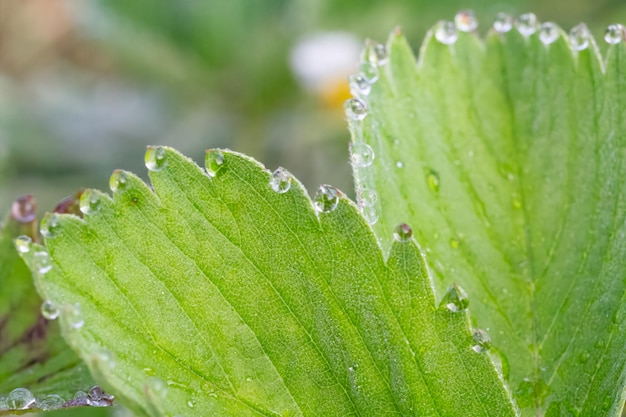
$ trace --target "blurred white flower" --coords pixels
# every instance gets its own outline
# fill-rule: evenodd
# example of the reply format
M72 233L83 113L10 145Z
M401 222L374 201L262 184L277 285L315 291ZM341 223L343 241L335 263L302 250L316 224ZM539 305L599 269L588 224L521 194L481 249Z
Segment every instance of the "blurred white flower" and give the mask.
M290 67L296 78L304 88L314 93L327 94L329 88L334 88L340 83L345 85L347 76L357 71L358 67L360 54L363 47L359 39L349 32L322 32L308 35L297 42L290 53Z

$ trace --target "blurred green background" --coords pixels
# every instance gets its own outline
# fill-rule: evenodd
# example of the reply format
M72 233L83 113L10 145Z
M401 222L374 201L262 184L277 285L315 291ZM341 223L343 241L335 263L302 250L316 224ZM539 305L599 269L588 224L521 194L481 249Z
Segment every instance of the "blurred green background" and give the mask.
M128 169L145 176L143 153L147 144L169 144L200 162L207 147L227 147L253 156L272 169L282 165L296 175L310 191L321 183L331 183L351 194L352 188L347 146L349 138L341 105L348 96L346 76L355 69L363 40L367 37L383 42L392 28L400 24L416 50L428 27L440 19L451 19L460 8L474 8L484 34L497 12L535 12L542 21L553 20L567 29L581 21L587 22L599 40L607 24L626 20L626 3L622 0L513 0L509 2L432 0L103 0L1 0L0 5L0 212L5 212L14 198L23 193L36 194L41 210L52 209L58 200L84 186L106 189L109 173L116 168Z
M502 11L516 15L533 10L542 21L553 20L567 29L583 20L590 26L601 46L605 26L615 22L626 22L625 0L512 0L507 2L430 0L0 0L0 213L5 213L14 197L27 193L36 194L41 210L51 210L58 201L82 187L106 189L110 171L120 167L145 175L143 156L147 144L164 144L173 146L200 162L207 147L226 147L252 155L271 169L284 165L312 191L319 183L332 183L352 195L352 183L348 160L348 136L341 103L348 97L347 75L355 70L364 38L384 41L392 28L399 24L416 50L429 26L441 19L451 20L458 9L473 8L481 22L480 33L485 33L497 12ZM127 416L123 411L79 410L52 413L59 416Z

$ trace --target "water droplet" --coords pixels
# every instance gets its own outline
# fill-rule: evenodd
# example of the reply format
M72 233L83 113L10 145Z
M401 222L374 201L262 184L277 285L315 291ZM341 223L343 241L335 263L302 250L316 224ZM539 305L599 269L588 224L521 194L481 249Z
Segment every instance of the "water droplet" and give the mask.
M372 164L375 157L375 154L373 150L368 144L362 143L351 143L350 145L351 159L354 166L361 168L370 166Z
M472 335L473 340L475 344L471 348L477 353L482 353L489 349L491 345L491 340L489 336L486 332L481 329L474 329Z
M377 193L373 190L366 188L362 188L359 192L359 202L360 206L365 207L369 207L374 206L378 199Z
M103 398L104 394L105 395L101 387L96 385L91 388L88 394L89 398L90 398L97 401Z
M79 207L81 212L86 215L91 215L99 211L101 206L101 195L97 192L93 190L85 190L82 194L80 200Z
M400 169L403 168L404 165L403 162L399 161L396 162L396 167Z
M538 20L535 14L531 13L526 13L521 15L520 15L516 22L515 22L517 30L519 31L519 33L526 37L528 37L533 34L537 31L538 24Z
M363 120L367 115L368 110L366 104L363 100L356 98L351 98L345 102L344 107L347 117L352 120L359 121Z
M36 205L34 197L30 195L25 195L19 197L13 202L11 212L12 217L19 222L24 223L28 223L34 221L36 218Z
M109 186L112 192L118 192L123 191L127 187L128 181L128 175L125 171L119 170L115 170L112 174L109 181Z
M336 188L329 185L321 185L318 190L314 198L314 206L317 211L323 213L328 213L334 210L337 206L339 202L339 192Z
M56 213L46 213L41 222L40 227L40 233L46 238L52 238L59 234L60 230L59 219L59 215Z
M450 241L450 247L456 249L460 246L460 242L459 240L455 238L451 238Z
M38 251L33 254L33 264L36 270L41 274L45 274L52 269L52 264L48 252L44 251Z
M196 401L193 399L191 399L187 401L187 405L189 408L193 408L195 405Z
M455 43L458 37L457 28L453 22L445 21L439 21L435 27L435 38L443 44L448 45Z
M381 66L385 65L388 61L388 53L385 45L377 43L368 48L368 58L371 63L377 66Z
M412 229L408 224L402 223L397 226L394 230L394 234L393 235L394 239L399 242L409 242L412 237L413 233Z
M613 45L620 43L626 39L626 32L624 26L620 24L613 24L608 26L605 32L604 39L608 44Z
M55 320L59 315L59 310L56 305L55 303L50 300L47 300L42 303L41 308L41 313L44 318L48 320Z
M437 172L433 170L429 170L426 177L427 183L429 187L433 192L437 192L439 191L440 183L439 176Z
M162 379L154 376L152 376L146 379L145 384L148 390L156 396L161 399L163 399L167 396L168 386Z
M78 302L70 305L69 304L64 306L65 319L66 319L68 325L73 329L80 329L84 324L84 319L81 306Z
M110 395L103 391L100 386L97 385L92 387L87 395L87 404L91 406L98 407L102 407L109 406L113 404L114 396Z
M577 51L581 51L585 49L589 46L590 36L589 30L586 25L581 23L570 30L570 41L573 49Z
M74 399L77 400L85 400L89 397L88 396L87 392L80 390L74 394ZM86 404L86 401L85 402Z
M579 358L578 358L580 363L586 363L590 357L592 355L588 354L590 353L586 351L580 354Z
M471 10L460 10L455 16L455 21L456 27L459 31L466 32L472 32L476 30L478 26L478 22L473 11Z
M559 28L555 23L551 22L546 22L541 24L539 31L539 38L542 43L546 45L552 44L558 39L559 35Z
M285 169L280 167L274 171L270 180L270 185L272 189L276 192L280 194L286 193L290 189L292 178L291 174Z
M149 146L145 154L145 164L148 169L155 172L160 171L166 167L167 163L167 152L165 148L159 146L155 147L153 146Z
M10 392L7 398L7 402L9 409L19 410L23 410L31 408L35 404L36 398L28 389L24 388L17 388Z
M508 32L512 29L513 25L513 18L511 15L504 13L498 13L493 23L493 27L496 31L500 33L504 33Z
M443 299L442 304L450 311L455 313L460 312L466 310L469 304L469 300L467 295L465 291L460 287L454 284L450 286Z
M213 177L217 177L224 169L225 165L225 159L223 154L221 150L215 149L211 149L206 151L205 158L205 167L207 172L209 176Z
M18 252L23 253L27 253L31 250L32 240L29 236L23 235L18 237L14 240L14 244Z
M351 94L356 97L360 97L369 95L371 88L370 84L361 73L352 75L348 78Z
M64 398L58 395L54 394L49 394L40 399L37 403L38 407L45 411L53 410L61 408L65 402Z
M362 214L365 219L370 225L374 225L378 221L379 217L377 212L375 208L373 207L367 207L367 206L362 208Z
M359 68L360 73L370 85L376 82L379 77L379 73L378 69L375 65L370 62L362 62Z

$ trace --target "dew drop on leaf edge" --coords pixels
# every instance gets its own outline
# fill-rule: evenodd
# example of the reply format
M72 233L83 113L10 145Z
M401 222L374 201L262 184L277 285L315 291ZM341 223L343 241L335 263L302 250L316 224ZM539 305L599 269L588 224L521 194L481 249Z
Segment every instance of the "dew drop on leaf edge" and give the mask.
M611 45L617 44L623 41L626 37L626 32L624 26L620 24L613 24L608 26L605 32L604 38L607 43Z
M35 404L36 398L29 389L23 388L17 388L10 392L7 398L7 404L9 409L20 410L25 410L31 408Z
M60 231L59 218L59 214L55 213L47 213L43 218L40 225L40 234L46 238L52 238L56 236Z
M455 23L456 27L459 31L466 32L472 32L476 30L478 26L478 22L475 15L474 11L465 9L467 10L462 10L458 12L455 16Z
M553 43L558 39L559 35L559 28L555 23L551 22L545 22L541 24L539 31L539 38L541 42L545 45L549 45Z
M572 47L575 51L580 51L584 50L589 47L590 39L590 32L585 24L579 24L571 29L569 36Z
M378 67L383 66L388 62L388 54L385 44L375 43L367 47L368 55L367 57L369 62Z
M145 164L147 169L151 171L156 172L163 170L167 164L167 152L164 147L156 146L149 146L145 154Z
M472 345L472 350L477 353L483 353L491 347L491 339L485 331L481 329L473 329L472 336L474 343L473 347Z
M128 175L125 171L119 170L115 170L112 174L109 180L109 186L112 192L116 193L122 191L127 188L128 182Z
M321 185L315 195L313 200L316 211L323 213L329 213L336 209L338 205L339 201L339 191L335 187L328 185Z
M30 252L32 244L32 239L28 236L24 235L20 235L22 236L17 237L14 242L16 248L18 252L22 253L26 253Z
M61 408L66 402L64 398L59 395L53 394L49 394L44 396L44 397L37 401L37 407L44 411L55 410Z
M500 33L504 33L508 32L512 29L514 21L513 17L511 15L504 13L498 13L494 21L493 26L494 30Z
M413 235L413 231L411 227L407 224L406 223L402 223L395 227L393 235L394 239L399 242L409 242Z
M292 177L290 173L285 169L279 166L272 174L270 181L270 187L276 192L280 194L286 193L290 189L291 185Z
M460 287L456 285L450 286L443 299L442 304L450 311L454 313L458 313L463 311L467 309L469 305L469 299L466 292Z
M351 75L348 79L351 93L356 97L368 96L371 90L371 85L362 73L361 73Z
M369 166L373 163L375 156L373 149L366 143L351 143L350 146L351 160L354 166L360 168L364 168Z
M101 197L97 191L87 189L83 192L80 198L79 204L79 208L81 212L85 215L91 215L98 212L100 209L102 201L101 202Z
M538 20L535 14L531 13L526 13L519 16L517 20L515 21L515 25L520 34L526 37L528 37L533 34L537 31L538 24Z
M30 195L24 195L17 198L13 203L11 209L11 214L13 218L17 221L21 223L28 223L36 219L36 206L34 197Z
M358 197L360 206L365 207L370 207L375 205L378 199L378 195L373 189L363 188L358 191Z
M225 167L225 159L223 154L221 150L217 149L210 149L206 151L205 158L205 165L206 171L208 175L214 178L218 176Z
M41 308L41 313L44 318L48 320L54 320L58 318L60 311L57 306L53 301L49 300L46 300L42 303Z
M455 43L458 38L458 34L456 26L453 22L445 21L439 21L435 26L435 38L441 43L445 45L450 45Z
M39 274L45 274L52 269L52 264L48 252L42 250L34 253L32 261L35 269Z
M366 103L362 100L358 98L351 98L346 101L344 105L344 109L347 117L349 120L360 121L364 119L367 116L368 110Z

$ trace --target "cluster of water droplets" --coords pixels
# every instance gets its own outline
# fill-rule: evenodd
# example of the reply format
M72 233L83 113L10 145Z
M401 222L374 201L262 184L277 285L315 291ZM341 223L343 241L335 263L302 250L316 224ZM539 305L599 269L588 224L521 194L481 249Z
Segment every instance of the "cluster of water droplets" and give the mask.
M0 397L0 410L25 410L34 409L46 411L54 410L66 407L89 406L94 406L98 407L109 406L113 405L114 397L104 392L100 387L96 385L87 392L81 391L76 392L72 399L67 400L61 396L56 394L50 394L44 395L38 398L28 388L17 388L13 390L5 397Z
M374 84L379 80L380 72L389 60L389 55L385 45L372 42L367 42L363 54L363 59L358 73L349 77L350 89L353 97L345 102L344 108L352 134L352 142L350 146L350 157L352 165L356 169L368 168L374 163L375 153L371 146L363 141L363 133L362 126L363 120L368 116L369 106L367 100ZM375 224L379 217L375 205L377 201L377 196L375 192L359 185L357 189L358 205L364 217L369 224ZM326 186L322 186L316 196L323 197L328 190ZM316 203L316 208L324 206Z
M561 34L559 27L553 22L540 23L536 15L532 13L525 13L515 18L507 13L498 13L495 18L492 27L497 32L503 34L509 32L514 28L522 35L527 38L536 33L543 44L549 45L557 41ZM435 39L444 45L452 45L457 41L459 32L475 32L479 26L473 10L461 10L455 16L454 21L439 21L433 29ZM580 51L589 47L591 40L591 34L585 24L580 24L571 29L569 36L569 42L574 50ZM607 43L613 45L626 40L626 33L622 24L613 24L607 27L604 38Z

